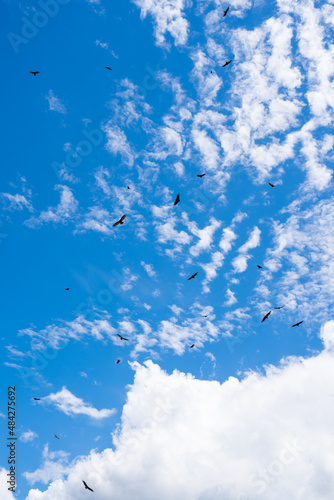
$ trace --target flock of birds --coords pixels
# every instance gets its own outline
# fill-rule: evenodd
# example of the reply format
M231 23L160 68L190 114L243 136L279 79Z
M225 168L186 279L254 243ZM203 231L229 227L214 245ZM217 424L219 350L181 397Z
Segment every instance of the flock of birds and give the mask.
M127 216L125 213L120 219L113 224L113 227L117 227L119 225L123 225ZM88 486L84 479L83 482L84 488L94 493L94 490ZM174 202L175 207L180 201L180 195L178 192ZM261 323L268 319L272 311L270 311L262 318ZM221 66L224 68L231 64L233 60L228 60ZM117 333L117 335L121 341L128 341L130 340ZM189 281L195 278L198 274L198 271L191 276L187 280ZM41 72L37 71L31 71L30 74L36 76ZM207 173L203 173L201 174L197 174L197 178L203 178ZM296 327L302 324L303 320L298 322L291 326ZM225 17L229 11L229 7L227 7L222 16ZM269 182L269 184L272 188L277 187L273 183ZM105 69L111 71L113 70L109 66L105 66ZM274 309L279 310L285 306L281 306L279 307L274 307ZM121 360L117 358L116 364L120 364ZM60 440L60 438L55 434L53 434L56 439ZM40 398L36 398L32 398L36 401L40 401ZM262 269L263 266L257 265L258 269ZM194 348L195 344L194 343L188 348ZM202 318L206 318L210 315L203 315ZM65 288L66 292L70 290L70 288ZM126 189L131 189L128 185Z

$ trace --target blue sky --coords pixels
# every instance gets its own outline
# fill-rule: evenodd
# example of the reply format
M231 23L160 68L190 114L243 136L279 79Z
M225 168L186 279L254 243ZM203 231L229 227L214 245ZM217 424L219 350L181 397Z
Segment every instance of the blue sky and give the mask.
M0 241L2 265L2 293L1 376L4 394L9 384L17 387L17 499L88 498L81 483L84 477L94 490L94 498L228 499L283 498L332 498L334 487L327 465L333 459L330 434L332 402L330 387L334 338L334 324L331 320L334 274L332 261L334 209L332 176L333 160L333 1L272 1L232 0L229 4L218 0L138 0L119 2L79 0L40 2L2 0L1 9L3 66L7 77L2 79L3 110ZM0 481L6 493L7 450L2 446ZM280 458L297 440L299 448L289 466ZM316 396L329 419L320 420L313 402ZM1 436L7 436L6 405L1 410ZM144 465L154 465L153 481L147 479ZM283 470L275 476L270 467L278 461ZM225 440L226 455L213 443ZM202 441L195 450L193 436L200 433ZM122 473L126 456L130 483ZM180 455L173 456L174 442L180 443ZM178 462L187 480L173 470ZM112 227L126 213L125 225ZM311 478L297 489L295 485L305 476ZM162 404L164 419L155 417ZM299 328L290 328L296 321L305 321ZM273 312L264 323L260 321L269 310ZM178 192L181 200L177 206L172 205ZM268 474L255 481L264 469ZM130 339L122 342L116 333Z

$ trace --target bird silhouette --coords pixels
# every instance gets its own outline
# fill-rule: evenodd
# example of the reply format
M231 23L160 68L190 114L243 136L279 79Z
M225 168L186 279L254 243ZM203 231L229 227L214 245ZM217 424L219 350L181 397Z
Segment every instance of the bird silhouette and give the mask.
M53 434L56 439L60 440L60 438L55 434Z
M256 266L260 269L262 269L262 266L258 265Z
M127 185L127 189L130 189L129 185L128 187Z
M196 345L194 344L193 344L189 347L192 348Z
M41 398L34 398L36 397L32 398L37 401L41 400L39 399Z
M119 358L116 363L117 364L119 364L121 361Z
M105 69L106 69L111 71L112 69L111 68L106 66Z
M29 73L35 76L41 72L38 71L32 71Z
M269 182L269 184L273 189L275 186L275 185Z
M224 18L227 14L229 10L229 7L227 7L227 8L224 12L223 16Z
M268 318L271 313L271 311L269 311L263 318L261 322L262 323Z
M180 198L179 194L177 194L174 204L174 206L178 204L180 202Z
M71 289L69 288L65 288L66 291L69 291Z
M230 61L225 62L223 66L222 64L222 68L223 68L229 65L232 61L233 60L228 60Z
M298 326L304 322L305 321L301 321L293 325L291 326L294 327Z
M207 174L205 173L203 174L197 174L197 177L201 178L205 176Z
M118 334L116 335L119 336L120 339L123 340L127 341L130 339L125 338Z
M84 485L85 489L90 490L91 492L95 491L93 490L87 485L85 481L82 481Z
M197 272L194 274L189 278L187 279L189 280L193 279L197 276L198 272Z
M274 309L278 310L283 308L285 306L282 306L278 307L274 307Z
M208 316L209 315L204 315L201 317L207 318Z
M124 223L124 221L126 217L126 215L124 215L119 219L121 220L117 221L114 225L113 223L113 227L115 227L119 225L123 225Z

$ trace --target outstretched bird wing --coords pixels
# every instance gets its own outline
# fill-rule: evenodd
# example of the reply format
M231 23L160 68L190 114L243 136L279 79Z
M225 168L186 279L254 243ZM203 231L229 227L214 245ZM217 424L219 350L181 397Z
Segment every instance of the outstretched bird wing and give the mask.
M232 60L225 62L224 65L222 65L223 68L229 65L232 61Z
M189 278L187 279L189 280L193 279L197 276L198 272L197 272L194 274Z
M294 327L298 326L304 322L302 321L301 321L293 325L291 326Z
M115 227L119 225L122 225L124 222L125 217L126 219L126 215L123 215L117 222L113 224L113 227Z
M174 204L174 206L178 204L180 202L180 198L179 194L177 194Z
M262 269L262 266L258 265L256 266L260 269Z
M38 71L32 71L29 73L35 76L41 72Z
M85 481L83 481L83 483L85 487L85 489L87 489L93 492L93 490L89 487Z
M262 323L268 318L271 313L271 311L269 311L263 318L261 322Z
M223 18L224 17L227 15L227 14L229 10L229 7L227 7L227 8L224 12Z
M285 306L282 306L278 307L274 307L274 309L278 310L283 308Z
M111 68L106 66L105 69L112 70Z
M54 437L59 440L61 439L55 434L54 433Z
M203 174L197 174L197 177L201 178L205 176L207 174L205 173Z

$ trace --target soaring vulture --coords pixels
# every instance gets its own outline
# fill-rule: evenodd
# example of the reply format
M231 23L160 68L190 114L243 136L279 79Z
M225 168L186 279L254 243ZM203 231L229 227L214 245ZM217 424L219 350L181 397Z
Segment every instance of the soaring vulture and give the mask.
M258 265L256 266L260 269L262 269L262 266Z
M124 223L124 221L126 217L126 215L123 215L119 221L117 221L114 225L113 223L113 227L115 227L119 225L123 225Z
M93 490L87 485L85 481L82 481L85 487L85 489L90 490L91 492L95 491Z
M225 62L223 66L222 64L222 68L223 68L229 65L232 61L233 60L228 60L230 61Z
M275 185L269 182L269 184L273 189L275 186Z
M41 72L38 71L32 71L29 73L35 76Z
M105 69L106 69L111 71L112 69L111 68L106 66Z
M187 279L189 280L193 279L197 276L198 272L197 272L194 274L189 278Z
M229 10L229 7L227 7L227 8L224 12L223 16L224 18L227 14Z
M263 318L261 322L262 323L268 318L271 313L271 311L269 311Z
M207 174L205 173L203 174L197 174L197 177L201 178L205 176Z
M285 306L282 306L278 307L274 307L274 309L278 310L283 308Z
M298 326L304 322L305 321L301 321L293 325L291 326L294 327Z
M174 206L178 204L180 202L180 198L179 194L177 194L174 204Z
M55 434L54 433L54 437L59 440L61 439Z
M120 339L123 340L127 341L130 339L125 338L118 334L116 335L119 336Z

